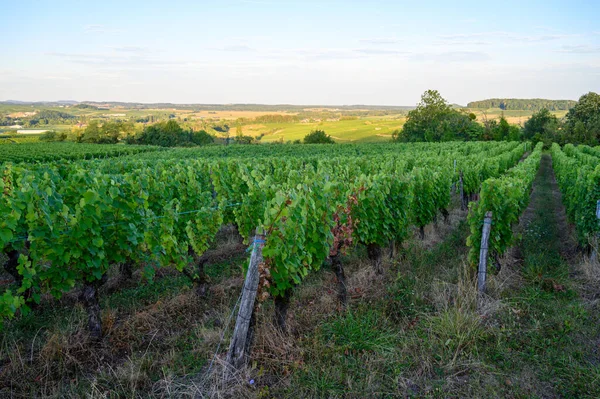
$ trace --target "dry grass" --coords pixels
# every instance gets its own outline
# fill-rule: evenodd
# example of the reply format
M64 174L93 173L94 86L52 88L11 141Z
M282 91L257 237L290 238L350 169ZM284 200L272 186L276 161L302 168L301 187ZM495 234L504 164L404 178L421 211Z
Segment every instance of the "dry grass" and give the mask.
M587 309L594 314L598 314L600 310L600 262L591 260L588 256L581 256L576 265L575 271L578 288L581 293L581 297ZM598 346L600 349L600 337L598 340L599 344Z
M430 250L441 243L450 233L456 229L460 222L465 220L468 212L461 210L458 197L456 195L453 199L453 205L449 212L448 220L446 220L439 214L436 222L425 226L425 238L422 240L418 239L418 229L413 230L413 240L421 245L422 250Z
M580 259L578 270L581 272L582 278L590 284L595 285L600 285L600 262L597 260L593 261L590 257L585 256Z
M202 110L193 113L193 117L209 119L215 119L234 120L240 118L248 118L250 119L265 115L296 115L297 113L281 111L273 111L269 112L257 111L215 111Z

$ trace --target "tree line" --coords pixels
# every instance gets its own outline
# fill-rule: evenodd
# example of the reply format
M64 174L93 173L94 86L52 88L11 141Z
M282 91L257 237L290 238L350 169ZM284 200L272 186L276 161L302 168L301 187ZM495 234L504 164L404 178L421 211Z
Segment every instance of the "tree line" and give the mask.
M546 108L534 114L524 125L523 130L524 139L536 141L543 141L547 147L553 142L563 145L568 143L577 144L584 144L594 146L600 144L600 95L593 92L582 95L576 105L569 110L565 118L560 119L551 113Z
M544 109L552 111L568 110L577 104L577 102L572 100L558 100L536 99L488 99L486 100L470 102L467 105L468 108L481 108L485 109L494 108L498 108L504 110L517 110L538 111Z
M524 139L536 142L543 141L548 145L552 142L596 145L600 144L600 95L592 92L584 95L572 106L564 119L560 119L551 113L549 109L543 108L537 112L521 127L517 125L510 125L503 115L498 121L484 119L480 124L475 114L453 108L436 90L428 90L423 95L420 102L415 109L409 112L407 120L402 129L393 132L393 140L404 142L435 141L470 140L508 140L512 141Z
M165 147L188 146L202 145L212 143L215 139L204 130L196 131L189 129L184 129L174 120L165 121L146 126L141 131L133 122L107 121L101 124L98 120L92 120L84 130L78 133L76 141L82 143L107 144L113 144L123 141L127 144L146 145L153 145ZM48 141L54 141L49 138Z

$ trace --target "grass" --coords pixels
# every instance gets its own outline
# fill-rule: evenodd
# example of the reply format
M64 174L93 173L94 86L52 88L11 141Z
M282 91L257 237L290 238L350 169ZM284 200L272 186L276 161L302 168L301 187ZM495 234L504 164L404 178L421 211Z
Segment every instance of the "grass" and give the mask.
M556 215L561 211L556 195L556 185L553 181L549 157L545 154L532 199L532 211L526 223L521 246L523 259L522 272L525 284L517 290L506 292L506 310L498 314L497 322L502 326L497 332L497 345L488 352L488 359L494 361L502 372L515 375L515 382L525 373L533 373L540 384L531 388L534 396L581 397L600 397L600 369L596 354L598 337L597 326L597 304L587 303L580 298L578 284L571 277L573 268L560 252L561 241L569 238L565 236L566 226L559 226Z

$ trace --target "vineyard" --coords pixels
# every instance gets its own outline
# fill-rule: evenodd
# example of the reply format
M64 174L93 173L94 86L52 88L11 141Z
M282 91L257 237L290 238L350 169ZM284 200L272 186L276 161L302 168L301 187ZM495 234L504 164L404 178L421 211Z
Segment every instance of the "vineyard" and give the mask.
M18 163L23 162L45 162L57 160L74 160L100 158L137 154L150 151L156 151L158 148L147 146L130 146L105 144L101 145L94 144L62 143L33 143L23 142L18 144L0 146L0 164L6 162Z
M386 274L390 259L403 259L414 238L425 240L427 227L447 222L453 208L468 209L468 276L475 277L480 256L485 213L492 212L487 260L498 267L517 239L514 230L527 207L542 158L542 144L507 142L433 143L314 146L220 146L159 151L151 147L67 144L0 146L0 214L0 246L4 249L6 278L0 285L0 315L6 332L22 319L33 316L50 302L63 300L76 292L86 314L87 333L92 346L101 344L113 327L103 306L103 285L115 272L131 284L149 284L165 275L187 280L200 300L210 300L212 280L205 265L207 253L218 245L217 237L226 229L236 230L254 261L236 276L248 280L256 273L249 315L241 312L246 297L244 288L230 311L237 329L246 324L241 352L242 363L232 361L231 352L225 362L236 370L252 358L251 342L256 315L273 305L275 329L284 334L288 331L288 309L295 293L324 268L334 271L336 306L349 312L353 292L348 291L346 263L351 254L366 250L366 259L375 277ZM569 218L576 227L581 246L594 248L600 230L596 205L600 197L600 148L552 145L552 159ZM225 359L227 339L213 359ZM133 283L132 275L140 276L139 283ZM410 282L411 275L398 278Z

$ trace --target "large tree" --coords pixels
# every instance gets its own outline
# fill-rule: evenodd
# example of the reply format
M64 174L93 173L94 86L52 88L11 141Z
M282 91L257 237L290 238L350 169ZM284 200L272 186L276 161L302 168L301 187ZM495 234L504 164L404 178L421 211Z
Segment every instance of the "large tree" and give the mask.
M132 134L134 130L134 123L111 121L105 121L101 127L98 120L91 120L87 127L78 138L78 141L87 143L106 144L113 144L118 142L120 138Z
M480 139L482 134L482 128L476 123L474 119L467 114L453 109L437 90L427 90L422 96L420 101L416 108L408 113L407 120L401 132L395 132L394 139L400 141L407 141L411 142L422 141L474 140Z
M594 92L590 92L580 97L579 101L574 107L570 109L566 116L566 131L565 142L583 143L593 145L597 145L600 141L600 95Z
M205 131L201 130L200 131L184 130L174 119L169 121L157 123L146 127L141 133L134 136L129 136L126 141L130 144L135 144L154 145L166 147L183 146L191 146L209 144L214 141L213 137Z
M335 142L333 138L325 133L325 131L321 130L314 130L305 136L303 140L304 144L334 144Z
M560 122L556 116L546 109L543 109L538 112L533 114L531 118L525 122L523 129L523 137L527 140L532 140L535 142L542 141L547 142L556 141L560 128Z

